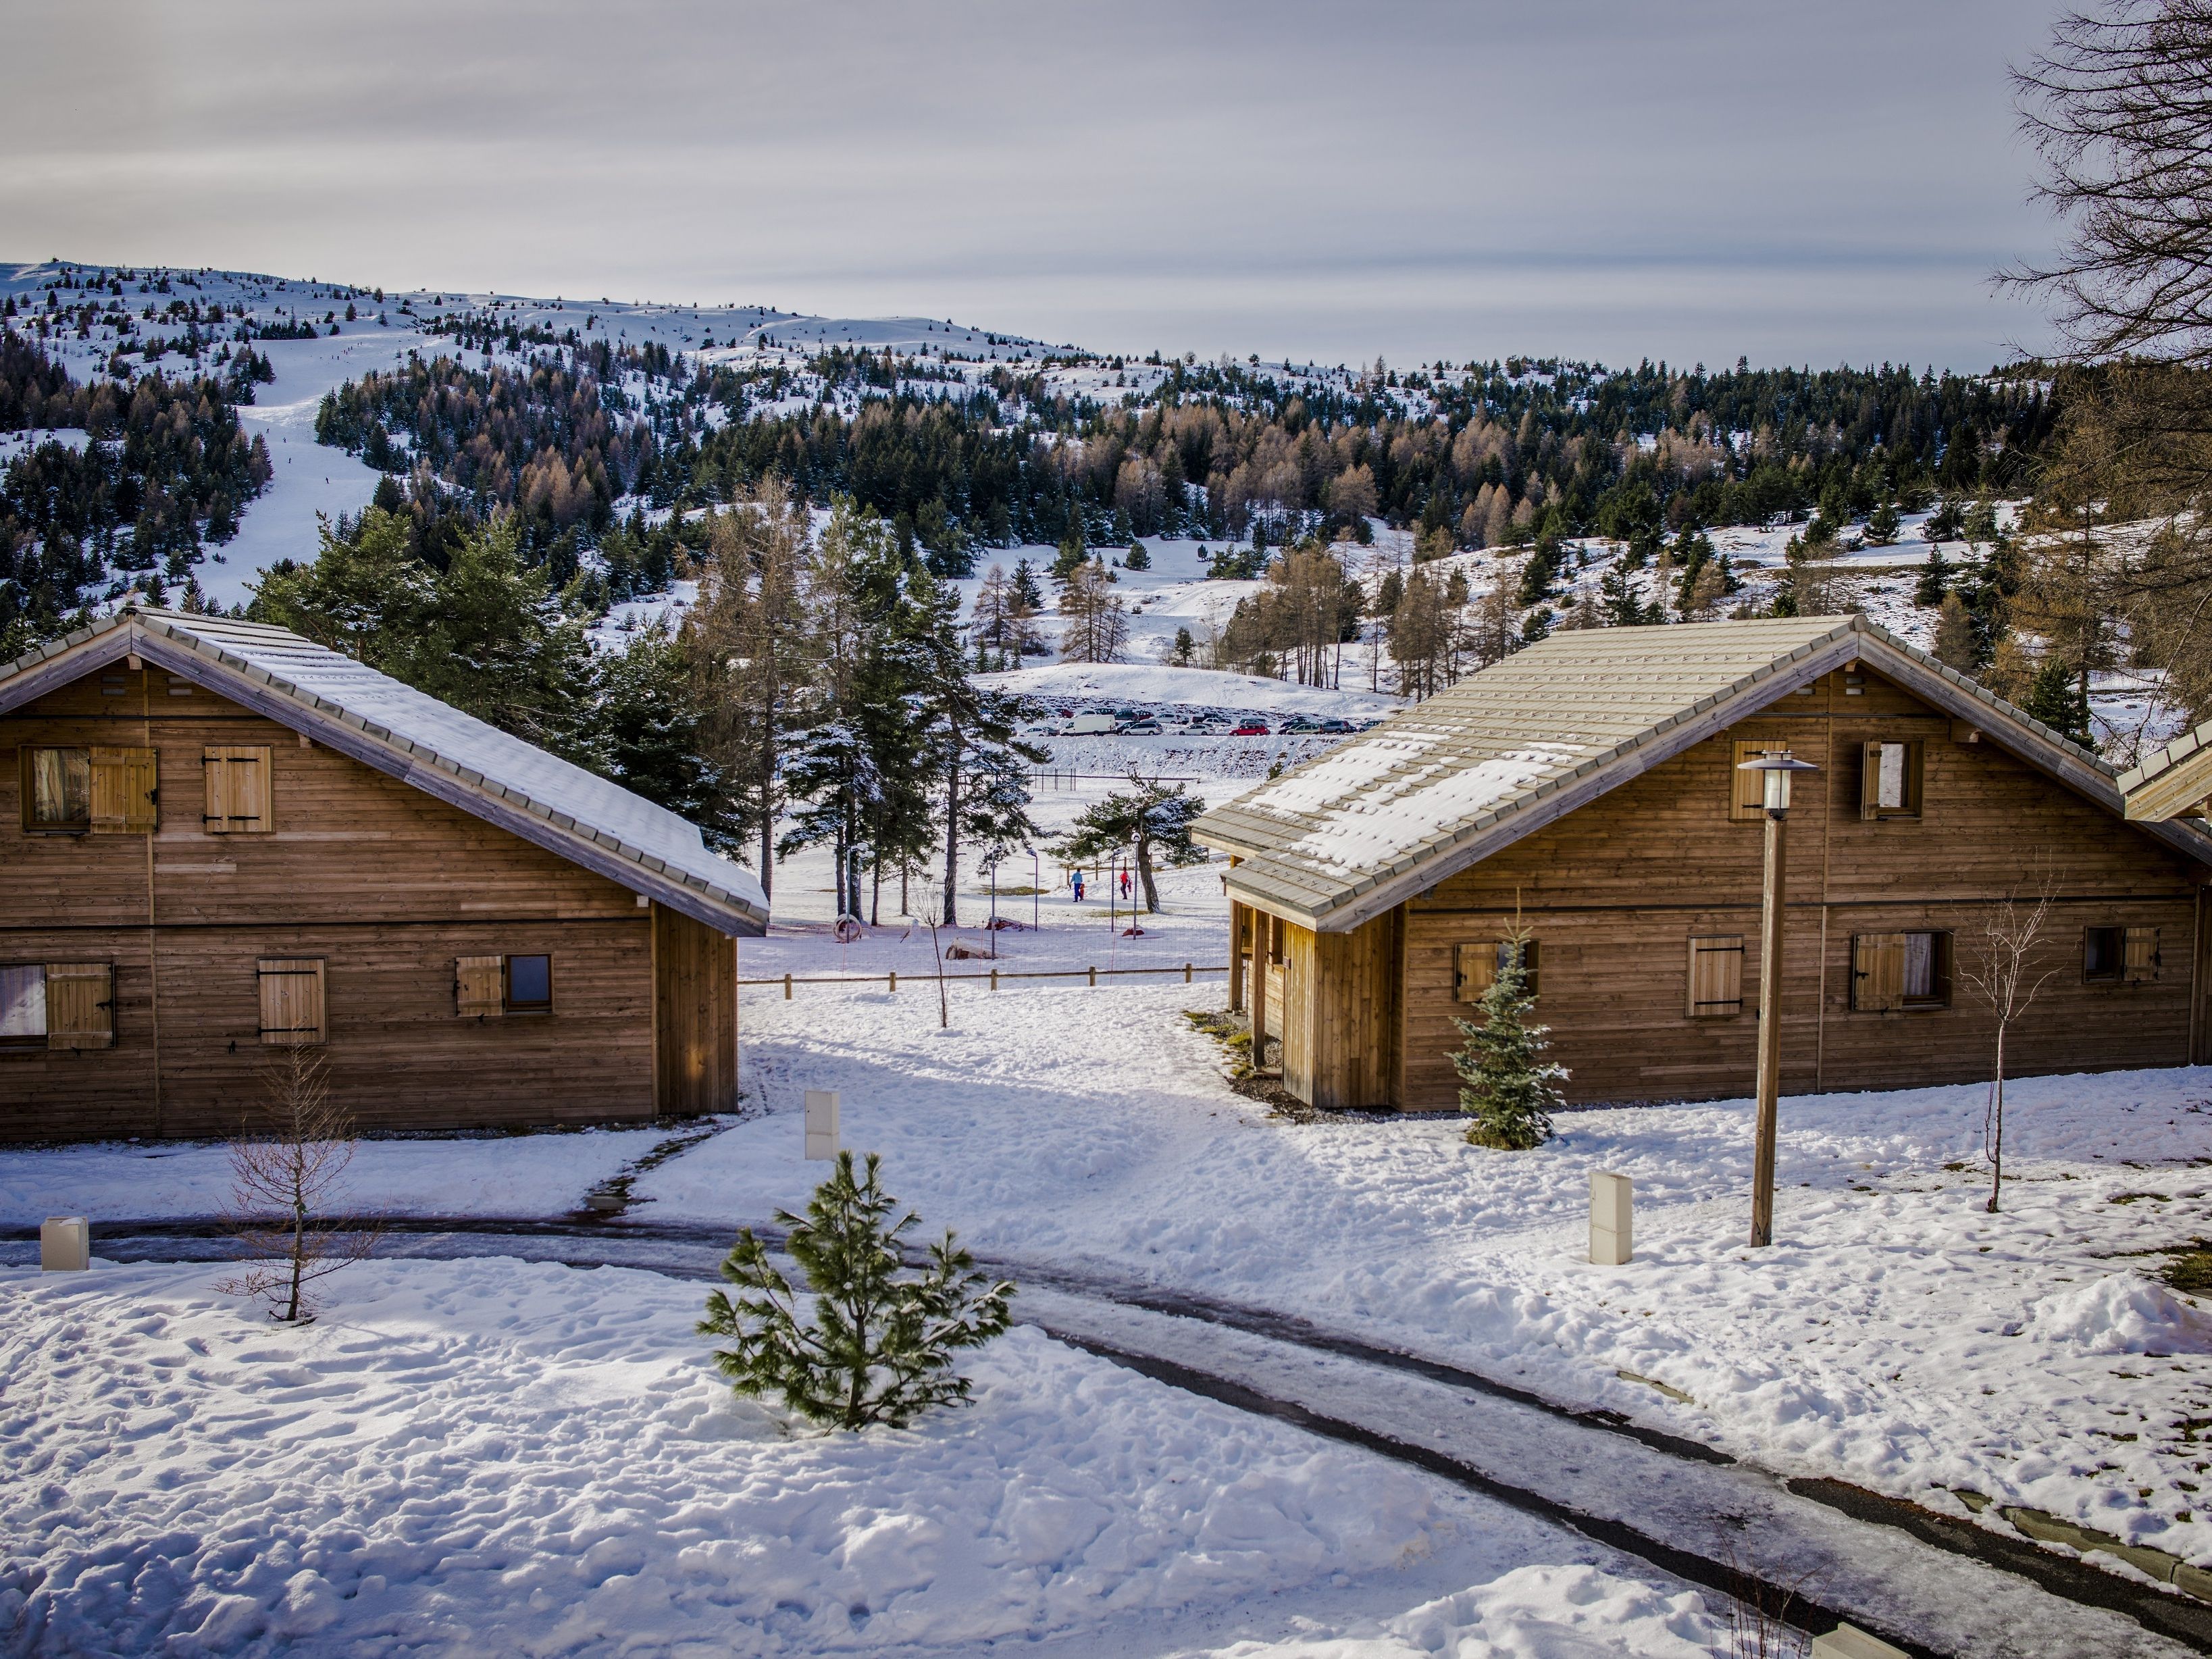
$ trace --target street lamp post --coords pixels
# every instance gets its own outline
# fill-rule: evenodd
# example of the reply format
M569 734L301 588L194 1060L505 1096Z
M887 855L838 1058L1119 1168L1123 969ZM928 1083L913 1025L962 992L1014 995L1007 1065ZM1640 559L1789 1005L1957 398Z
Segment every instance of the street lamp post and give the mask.
M1786 848L1784 829L1790 805L1791 774L1818 769L1784 749L1763 754L1739 767L1761 775L1765 830L1753 1195L1750 1243L1754 1247L1767 1247L1771 1243L1781 1041L1781 982L1786 890Z

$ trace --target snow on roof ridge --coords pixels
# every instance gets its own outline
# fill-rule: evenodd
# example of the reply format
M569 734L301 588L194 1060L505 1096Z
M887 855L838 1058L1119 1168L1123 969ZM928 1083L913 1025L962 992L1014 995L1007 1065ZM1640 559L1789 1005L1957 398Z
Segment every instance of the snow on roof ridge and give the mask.
M696 824L623 787L356 660L277 626L237 618L205 617L134 605L83 633L87 640L130 617L299 702L559 827L766 921L769 905L751 872L708 850ZM359 684L349 702L344 684L311 684L297 665L284 675L240 652L266 646ZM362 711L362 691L369 694L377 720Z

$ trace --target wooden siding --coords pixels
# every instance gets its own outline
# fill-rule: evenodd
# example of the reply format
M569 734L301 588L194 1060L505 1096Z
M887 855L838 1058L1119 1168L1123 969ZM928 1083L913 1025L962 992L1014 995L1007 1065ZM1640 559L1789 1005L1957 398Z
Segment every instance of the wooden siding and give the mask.
M256 961L294 957L325 962L326 1056L334 1088L365 1127L489 1127L649 1118L655 1112L653 915L628 889L158 669L119 673L110 666L0 716L0 792L18 787L18 745L131 746L155 750L159 823L155 835L46 836L19 833L17 802L0 799L0 962L112 963L115 1045L94 1051L0 1053L0 1140L229 1133L257 1098L264 1062ZM491 1020L459 1016L454 965L462 958L521 953L554 958L554 1010ZM268 749L273 830L252 834L206 834L204 757L209 749Z
M1293 968L1291 1004L1304 1012L1305 1034L1285 1036L1285 1086L1318 1104L1326 1091L1342 1103L1395 1073L1385 1097L1408 1109L1447 1109L1456 1101L1454 947L1502 936L1518 911L1541 953L1539 1006L1576 1102L1724 1097L1752 1091L1758 1018L1762 823L1734 816L1741 746L1788 748L1822 769L1797 777L1790 821L1783 1087L1791 1092L1969 1081L1988 1074L1990 1024L1963 978L1986 917L2009 889L2032 896L2047 875L2057 894L2042 953L2060 969L2009 1040L2008 1066L2021 1073L2183 1064L2212 1049L2202 969L2212 955L2201 921L2203 872L2118 817L1915 699L1869 672L1826 676L1401 906L1389 944L1358 944L1376 924L1309 945L1310 987ZM1855 936L1948 931L1955 958L1950 1006L1860 1012L1851 1006ZM2088 984L2081 971L2083 928L2159 929L2157 976L2135 983ZM1862 799L1869 742L1918 744L1920 817L1866 817ZM1741 1013L1691 1014L1691 939L1741 936ZM1375 994L1374 966L1395 955L1401 965ZM1360 1009L1386 1009L1394 1030L1377 1034Z
M686 1115L732 1110L737 1103L738 1000L736 940L664 906L654 905L653 914L656 994L654 1018L656 1099L663 1115Z

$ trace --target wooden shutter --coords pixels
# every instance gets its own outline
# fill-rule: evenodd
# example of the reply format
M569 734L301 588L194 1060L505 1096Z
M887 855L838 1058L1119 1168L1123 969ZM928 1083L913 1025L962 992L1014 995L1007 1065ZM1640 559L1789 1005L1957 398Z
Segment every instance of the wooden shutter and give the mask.
M2134 984L2156 981L2160 975L2160 960L2159 946L2160 930L2156 927L2129 927L2125 930L2123 978L2126 983Z
M209 833L260 833L273 830L271 776L273 751L267 746L252 747L210 747L204 752L206 793L204 830Z
M297 1046L321 1043L325 1038L325 963L321 959L264 958L257 962L260 1012L260 1042L269 1045Z
M1757 821L1764 819L1764 774L1741 770L1742 764L1782 746L1778 743L1768 740L1739 740L1733 744L1734 763L1730 817L1733 821Z
M157 826L156 794L156 753L150 748L94 747L90 750L90 828L93 834L153 834Z
M45 969L47 1047L51 1049L78 1050L108 1048L113 1046L112 969L108 963L47 963Z
M1478 1002L1495 981L1500 942L1494 939L1459 944L1454 947L1455 968L1455 999L1461 1003Z
M1745 951L1742 935L1693 937L1688 942L1689 951L1686 1013L1689 1018L1727 1018L1742 1012L1742 975Z
M1852 1006L1856 1012L1887 1012L1901 1006L1905 967L1905 936L1899 933L1855 936Z
M457 1016L464 1018L500 1017L504 1012L502 981L503 957L494 955L459 957L456 963L455 997Z

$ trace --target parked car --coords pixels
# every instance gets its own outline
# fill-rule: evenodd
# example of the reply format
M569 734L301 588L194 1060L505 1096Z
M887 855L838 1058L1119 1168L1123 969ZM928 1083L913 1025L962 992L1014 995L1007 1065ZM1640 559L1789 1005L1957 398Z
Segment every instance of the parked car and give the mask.
M1246 720L1234 727L1230 735L1241 736L1270 735L1270 728L1263 720Z
M1157 720L1146 719L1134 721L1119 727L1118 733L1121 735L1163 735L1164 728Z
M1328 728L1318 720L1304 717L1291 717L1285 721L1280 729L1285 733L1310 733L1322 732Z

